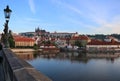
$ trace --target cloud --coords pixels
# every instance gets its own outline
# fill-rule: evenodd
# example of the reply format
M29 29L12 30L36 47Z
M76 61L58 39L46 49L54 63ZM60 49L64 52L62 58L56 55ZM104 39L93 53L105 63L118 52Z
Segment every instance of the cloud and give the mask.
M96 24L98 25L91 25L88 23L84 24L86 23L83 23L82 26L87 28L91 31L93 31L90 33L94 33L107 34L117 33L120 34L120 30L119 32L120 28L120 16L119 15L115 15L111 17L111 9L110 11L111 7L106 7L105 4L102 8L100 4L98 7L91 7L91 5L88 5L87 7L88 13L84 15L85 14L79 14L85 17L84 18L88 19L92 19L90 20Z
M120 12L117 11L119 11L119 7L118 6L117 8L115 3L117 3L116 1L113 6L110 5L114 2L112 1L105 1L105 3L100 2L102 1L97 2L99 1L93 1L95 0L91 1L87 0L88 1L80 1L80 3L75 4L77 3L69 4L71 3L63 0L52 0L56 5L57 6L61 8L64 8L70 10L70 14L71 12L75 12L74 16L65 15L63 16L67 16L63 19L65 20L66 17L66 22L67 21L74 24L75 26L78 25L77 27L81 27L77 30L85 31L85 33L89 33L88 32L88 31L92 34L98 33L101 34L106 34L119 33L120 35L120 15L119 17L120 13ZM113 9L115 10L113 14ZM82 20L81 18L82 16ZM86 31L87 29L87 32Z
M100 2L96 1L98 2L89 1L91 2L86 2L84 7L88 8L87 9L87 15L84 11L82 15L86 14L84 15L86 15L86 18L88 18L96 24L98 25L89 25L89 23L86 23L90 29L90 32L92 29L92 33L108 34L117 33L119 33L120 35L120 14L118 6L115 4L114 3L111 7L111 4L114 2L110 1L109 2L105 1L104 3ZM113 10L114 8L114 12L113 14ZM115 3L117 3L116 1Z
M78 9L72 5L66 3L59 0L52 0L52 2L56 3L56 4L61 6L62 7L66 8L75 12L79 14L82 14L82 12Z
M119 32L120 28L120 17L117 16L113 18L111 22L110 20L110 22L103 19L104 20L99 19L101 20L97 20L95 24L99 24L97 25L86 24L84 21L83 23L83 21L68 17L64 17L65 20L66 18L66 21L70 22L72 24L76 24L77 26L77 31L81 33L81 32L85 34L114 34L112 33L120 34L120 30Z
M36 13L34 0L30 0L28 1L30 8L31 12L35 14Z
M120 34L120 30L119 32L120 28L120 16L115 16L114 19L113 17L111 21L107 21L103 19L102 21L101 19L96 21L96 24L100 24L98 26L94 25L91 25L87 24L87 25L83 23L82 26L86 28L88 31L89 29L89 34L114 34L112 33ZM77 22L77 21L76 20L76 22ZM79 23L78 22L78 24L79 24ZM87 31L87 33L88 33L88 32Z

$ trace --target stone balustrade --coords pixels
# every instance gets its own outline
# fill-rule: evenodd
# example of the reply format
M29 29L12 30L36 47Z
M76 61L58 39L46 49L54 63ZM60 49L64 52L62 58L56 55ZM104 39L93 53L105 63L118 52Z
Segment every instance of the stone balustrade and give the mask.
M38 71L25 61L21 59L14 54L11 50L7 48L3 48L2 53L3 51L2 56L3 54L3 60L2 62L4 75L5 81L53 81L50 79L49 78Z

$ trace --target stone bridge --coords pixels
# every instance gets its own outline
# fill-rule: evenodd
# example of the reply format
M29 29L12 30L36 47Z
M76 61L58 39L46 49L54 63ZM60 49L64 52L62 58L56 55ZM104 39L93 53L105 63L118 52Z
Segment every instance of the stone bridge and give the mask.
M2 60L0 64L0 74L1 78L0 76L0 81L53 81L50 79L49 78L38 71L25 61L21 59L8 48L2 48L4 49L0 50L0 55L1 55L0 57L2 57L4 58L0 60Z

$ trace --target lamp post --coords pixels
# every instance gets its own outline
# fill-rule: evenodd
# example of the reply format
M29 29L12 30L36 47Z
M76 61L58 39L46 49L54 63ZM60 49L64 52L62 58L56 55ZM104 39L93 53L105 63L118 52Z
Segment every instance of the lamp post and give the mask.
M4 47L7 48L9 48L8 35L8 24L10 17L10 15L12 11L11 8L10 10L8 5L7 4L6 9L4 9L5 20L6 20L4 27L5 27L4 30L4 41L3 44L4 42Z

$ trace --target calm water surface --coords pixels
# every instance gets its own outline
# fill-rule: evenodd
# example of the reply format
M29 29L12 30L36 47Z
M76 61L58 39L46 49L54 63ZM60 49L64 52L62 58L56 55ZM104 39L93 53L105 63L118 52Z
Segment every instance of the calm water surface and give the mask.
M120 58L88 58L84 55L83 55L76 53L61 53L59 54L46 54L44 55L40 54L36 54L33 56L27 56L27 62L31 64L34 67L45 75L52 79L54 81L120 81Z

